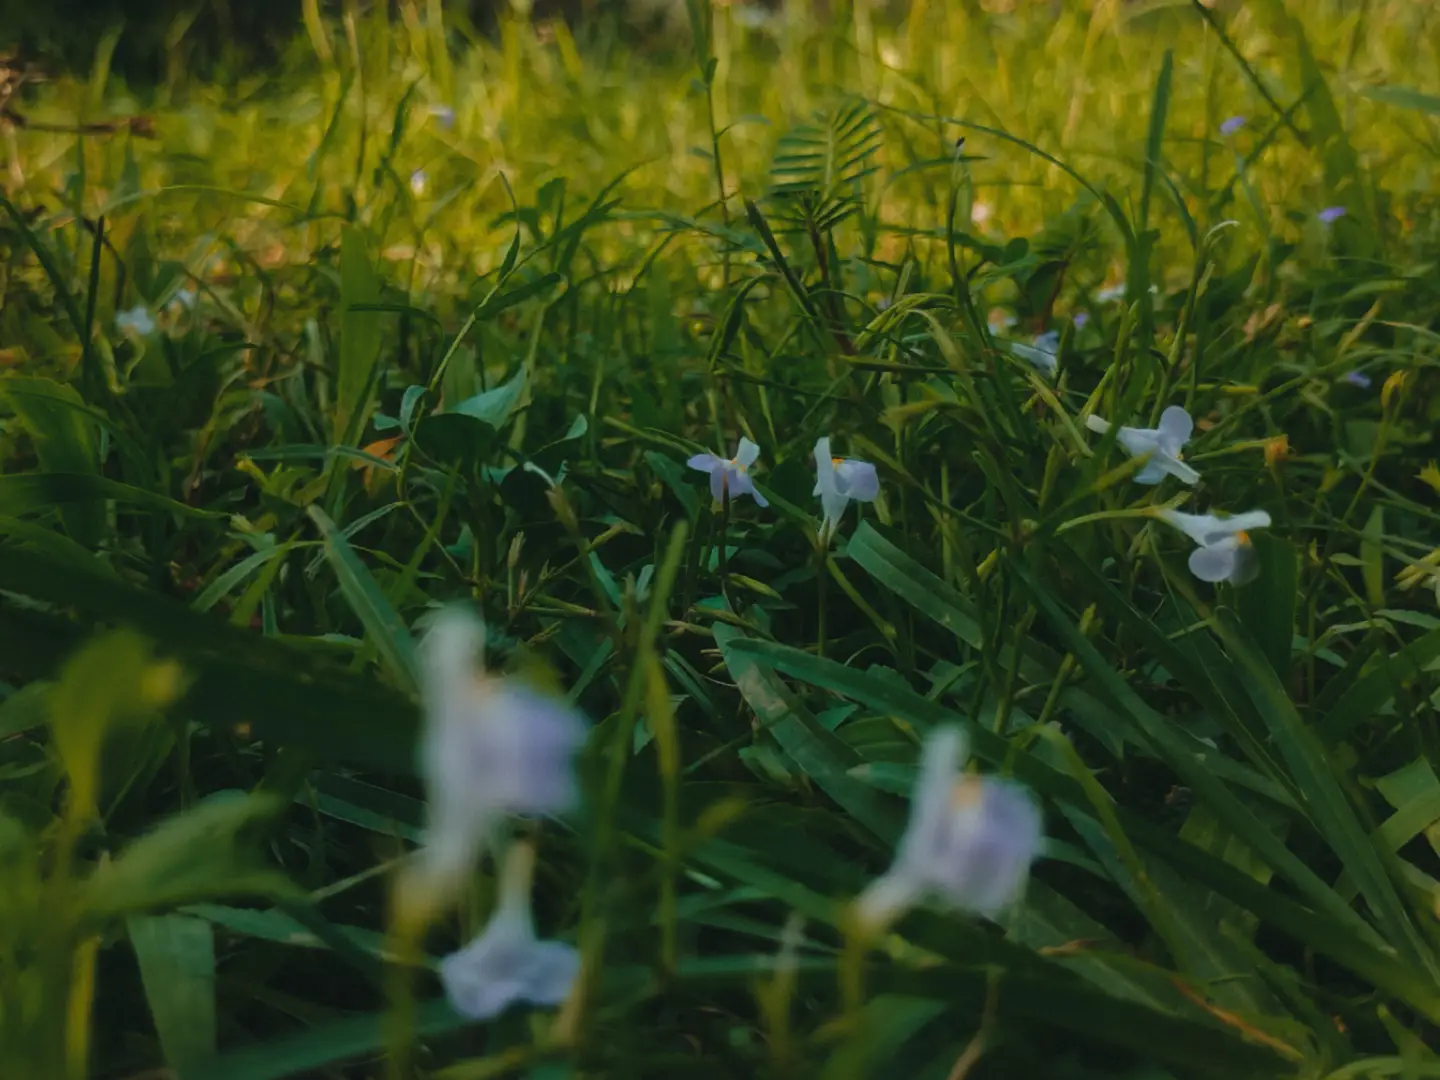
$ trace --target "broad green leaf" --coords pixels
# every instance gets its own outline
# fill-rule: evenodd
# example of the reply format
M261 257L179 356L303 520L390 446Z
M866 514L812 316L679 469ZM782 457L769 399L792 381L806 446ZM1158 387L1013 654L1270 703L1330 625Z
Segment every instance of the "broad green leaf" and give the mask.
M324 540L326 554L334 570L342 592L364 628L370 640L384 658L387 668L403 688L413 690L417 684L417 665L415 643L407 627L342 533L319 507L313 505L308 508L309 515L319 528Z
M477 419L498 430L506 424L520 401L527 385L526 369L523 365L511 379L497 387L477 394L450 407L449 412L467 416Z
M377 385L383 315L373 307L381 301L381 284L370 259L365 238L357 229L347 226L342 230L340 264L342 314L332 444L355 445L362 434Z
M63 516L66 506L79 503L84 504L108 499L149 509L194 518L216 518L224 515L188 506L158 494L95 474L79 473L42 472L0 476L0 514L13 516L36 512L59 506Z
M100 464L95 426L83 414L84 403L73 387L46 379L12 376L0 381L0 398L17 416L32 440L39 463L46 473L66 473L89 477L98 475ZM67 504L60 511L66 530L77 543L90 547L97 547L105 527L104 505L101 498L92 493L86 496L54 499ZM20 506L24 498L16 492L0 490L0 512L12 515L26 512Z
M134 915L127 920L128 934L137 959L147 1000L167 1063L185 1080L190 1077L202 1080L202 1073L190 1071L200 1061L214 1054L216 1044L215 953L212 927L204 919L172 914L155 916Z

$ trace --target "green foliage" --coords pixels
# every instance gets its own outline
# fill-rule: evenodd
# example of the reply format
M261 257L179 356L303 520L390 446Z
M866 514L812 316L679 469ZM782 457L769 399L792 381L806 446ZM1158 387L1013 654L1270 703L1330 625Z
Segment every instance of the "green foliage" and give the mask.
M505 17L492 41L434 2L385 11L306 5L306 32L272 70L214 86L184 76L178 44L149 141L119 124L136 106L106 74L22 88L0 229L0 1067L4 1076L376 1076L384 1067L440 1076L1370 1077L1435 1075L1440 1012L1440 611L1436 242L1435 45L1419 5L1129 5L854 5L846 19L688 2L690 35L632 50L608 16L567 26ZM405 995L387 882L426 824L416 763L418 644L433 608L460 599L485 613L492 662L556 681L596 722L581 766L584 812L523 827L538 837L537 921L587 958L583 993L557 1014L468 1024L443 1001L434 970L488 910L493 866L482 864L461 912L418 946ZM847 904L893 857L925 734L952 723L967 732L975 769L1015 777L1044 803L1047 845L1023 901L993 923L926 907L861 949ZM1192 544L1157 515L1267 511L1253 582L1209 586L1187 570ZM1146 428L1176 403L1193 415L1196 486L1134 484L1139 464L1086 416ZM876 464L882 491L819 544L813 446ZM741 435L762 447L753 478L771 506L712 500L690 454L733 451ZM1048 331L1056 372L1035 370Z

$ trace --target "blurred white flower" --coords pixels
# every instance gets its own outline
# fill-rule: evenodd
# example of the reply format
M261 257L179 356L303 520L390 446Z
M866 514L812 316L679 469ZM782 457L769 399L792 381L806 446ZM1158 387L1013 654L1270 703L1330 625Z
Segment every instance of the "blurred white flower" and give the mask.
M1103 287L1095 292L1095 299L1101 303L1107 303L1119 300L1124 298L1126 294L1126 289L1125 284L1121 283L1115 285Z
M1213 583L1224 581L1237 585L1252 581L1258 572L1258 561L1247 531L1270 526L1271 518L1267 512L1258 510L1223 518L1212 515L1189 514L1167 508L1159 508L1154 514L1191 538L1198 546L1191 554L1188 564L1193 574L1201 580Z
M1151 429L1123 426L1119 428L1116 440L1132 457L1148 456L1147 463L1133 476L1136 483L1151 485L1159 483L1165 475L1171 475L1191 486L1199 481L1201 474L1183 462L1182 449L1193 433L1193 420L1181 406L1169 406L1162 414L1157 428ZM1111 429L1111 423L1092 413L1086 417L1086 427L1102 435Z
M1009 349L1012 354L1026 361L1048 376L1054 376L1058 366L1059 332L1052 330L1036 336L1031 345L1012 341L1007 343Z
M892 868L866 888L857 901L861 923L872 930L885 927L929 894L963 911L992 918L1020 895L1044 837L1040 810L1028 789L1003 779L963 774L964 738L958 727L943 727L930 732L923 749L920 773L912 796L911 817Z
M418 198L424 195L427 185L427 175L424 170L418 168L413 170L410 176L409 183L410 189L413 195Z
M457 1013L478 1021L501 1015L512 1003L523 1002L544 1006L560 1005L569 994L581 967L577 950L562 942L538 940L535 935L531 905L534 848L527 841L512 844L502 868L497 908L485 930L469 944L441 960L440 975L448 999Z
M971 210L971 222L978 226L983 226L989 222L993 216L994 211L992 206L987 202L981 200L973 203Z
M142 337L148 336L156 330L156 323L147 308L143 305L137 305L131 309L117 313L115 317L116 328L123 333L127 333Z
M427 111L430 116L436 119L441 129L447 131L453 128L456 116L454 109L446 104L438 103L428 105Z
M578 799L572 759L587 735L583 717L566 702L549 696L512 677L489 676L476 666L486 639L483 622L462 607L449 607L438 614L420 647L422 693L426 723L420 745L420 767L427 786L429 818L425 845L414 864L414 883L423 895L445 896L463 881L504 817L559 814L573 808Z
M708 453L694 455L686 461L690 468L709 474L712 497L718 502L748 494L762 507L768 507L768 501L754 486L748 470L758 459L760 447L747 438L741 437L735 458L727 459Z
M197 302L197 293L193 288L185 287L178 290L173 294L171 302L176 305L185 310L193 310Z
M817 481L813 494L820 495L824 519L820 536L826 541L835 532L848 502L853 499L872 503L879 493L878 475L874 464L854 459L844 459L831 456L830 439L822 436L815 444L814 453L817 470Z
M1013 313L1001 308L991 308L987 315L987 325L993 334L1013 327L1017 322L1017 318Z

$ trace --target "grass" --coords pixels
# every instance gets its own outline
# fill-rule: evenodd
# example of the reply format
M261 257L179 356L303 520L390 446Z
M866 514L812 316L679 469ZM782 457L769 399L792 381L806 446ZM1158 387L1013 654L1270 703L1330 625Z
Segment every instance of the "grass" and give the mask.
M402 5L396 19L307 8L307 30L276 69L215 86L185 76L182 37L161 87L127 90L98 58L90 79L57 78L14 99L30 126L7 130L0 363L0 1049L7 1077L382 1076L387 1044L426 1076L459 1077L1420 1077L1440 1075L1440 729L1440 473L1436 473L1440 22L1423 5L1096 3L912 5L899 15L858 4L822 21L805 8L694 7L697 32L636 39L606 15L567 27L508 18L486 39L437 19L439 3ZM502 661L553 677L595 722L582 768L586 813L537 828L540 929L581 947L588 979L570 1006L468 1025L449 1010L427 966L481 926L493 889L487 865L462 911L428 936L408 1007L391 995L387 880L420 834L414 644L435 605L463 597L484 611ZM1023 901L997 924L918 910L868 953L845 938L845 903L890 861L925 731L961 723L982 770L1015 776L1043 799L1049 840ZM1191 512L1268 510L1253 583L1206 585L1185 567L1192 544L1153 513L1169 505ZM1170 403L1193 413L1199 487L1134 485L1136 462L1084 425L1087 413L1148 427ZM811 450L818 435L879 467L883 493L818 556ZM772 505L713 507L689 454L732 449L743 434L762 447L755 478ZM1045 331L1058 331L1053 377L1026 362Z

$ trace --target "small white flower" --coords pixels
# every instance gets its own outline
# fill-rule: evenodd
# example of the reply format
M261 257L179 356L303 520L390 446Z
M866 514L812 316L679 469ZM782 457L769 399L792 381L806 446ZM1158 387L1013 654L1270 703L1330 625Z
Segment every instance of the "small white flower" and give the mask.
M1148 456L1147 462L1133 477L1137 483L1150 485L1159 483L1165 475L1171 475L1191 486L1199 481L1201 474L1183 462L1182 449L1193 432L1193 420L1181 406L1169 406L1162 414L1157 428L1151 429L1123 426L1119 428L1116 440L1132 457ZM1102 435L1111 429L1111 423L1093 414L1086 417L1086 427Z
M1252 581L1258 572L1258 562L1247 531L1270 526L1271 518L1267 512L1258 510L1223 518L1212 515L1197 515L1162 507L1154 514L1191 538L1198 546L1191 554L1188 564L1195 576L1201 580L1213 583L1225 581L1238 585Z
M530 896L535 851L528 842L513 843L501 873L499 903L485 930L465 947L441 960L440 973L447 997L455 1011L473 1020L486 1020L501 1014L513 1003L522 1002L551 1007L566 1000L580 970L580 957L574 948L561 942L538 940L535 935Z
M981 200L973 203L971 210L971 220L973 224L984 227L991 219L994 212L993 207L987 202Z
M1123 299L1126 295L1126 286L1121 283L1114 285L1103 287L1095 293L1095 300L1101 303L1108 303Z
M423 196L427 187L427 175L424 170L416 168L410 175L409 184L412 194L417 198Z
M830 438L822 437L815 443L814 454L817 470L817 481L813 494L820 495L824 519L820 535L827 540L837 528L846 506L851 499L872 503L879 494L878 474L874 465L860 460L831 457Z
M189 287L183 287L175 292L172 298L172 303L177 305L184 310L193 310L197 302L197 294L195 290Z
M574 708L511 677L488 676L475 666L484 646L485 628L475 614L454 606L439 613L421 644L421 686L426 718L420 745L420 766L427 785L429 819L424 850L420 851L414 871L421 894L445 897L463 880L505 816L557 815L571 809L579 799L572 760L586 736L586 722Z
M456 116L454 109L446 104L438 103L428 105L427 111L430 116L436 119L442 130L449 130L453 128Z
M688 459L687 464L690 468L709 474L711 495L716 502L723 502L727 497L732 500L746 494L751 495L760 507L768 507L768 501L755 487L749 475L749 470L759 458L759 446L747 438L741 437L735 458L725 459L710 453L697 454Z
M1058 366L1059 332L1052 330L1036 336L1030 345L1012 341L1007 343L1009 349L1012 354L1026 361L1048 376L1054 376Z
M1020 895L1043 840L1041 811L1027 789L1003 779L962 774L965 741L959 728L947 727L932 731L924 745L920 771L912 797L911 817L892 868L866 888L857 901L862 924L873 929L888 925L927 895L934 894L962 911L993 918Z
M142 337L152 334L156 328L155 322L147 308L143 305L137 305L131 309L117 313L115 319L117 329L124 333Z

